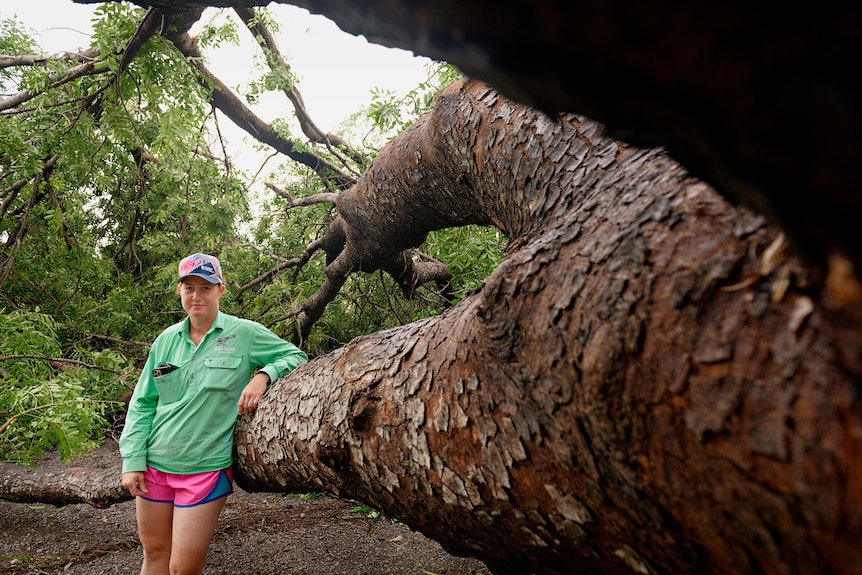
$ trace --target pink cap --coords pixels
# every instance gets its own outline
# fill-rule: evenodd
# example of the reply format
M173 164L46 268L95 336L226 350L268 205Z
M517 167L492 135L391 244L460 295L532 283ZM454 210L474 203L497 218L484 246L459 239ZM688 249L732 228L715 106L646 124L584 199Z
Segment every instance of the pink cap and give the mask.
M185 258L179 263L178 274L178 283L190 276L195 276L200 277L213 284L223 284L222 270L219 261L216 257L206 254L196 253Z

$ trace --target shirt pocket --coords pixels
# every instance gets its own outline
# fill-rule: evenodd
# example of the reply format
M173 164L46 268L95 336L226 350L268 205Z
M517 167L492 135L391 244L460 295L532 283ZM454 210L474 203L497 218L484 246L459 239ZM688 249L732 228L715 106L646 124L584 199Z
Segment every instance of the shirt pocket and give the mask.
M185 371L184 368L180 367L166 374L153 378L159 395L159 402L163 404L170 404L182 399L187 390L187 385L181 373Z
M220 390L227 390L233 388L236 384L244 356L219 356L215 357L206 358L204 364L207 370L206 386L211 389Z

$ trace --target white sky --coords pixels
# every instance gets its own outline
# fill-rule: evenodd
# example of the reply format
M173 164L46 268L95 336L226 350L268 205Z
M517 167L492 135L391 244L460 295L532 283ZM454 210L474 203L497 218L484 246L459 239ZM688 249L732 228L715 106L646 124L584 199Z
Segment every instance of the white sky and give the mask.
M342 31L330 20L289 5L272 3L269 8L282 28L278 35L278 45L299 80L299 88L312 118L323 131L332 131L347 117L371 101L370 90L375 87L386 88L402 94L426 79L425 65L430 62L426 57L414 57L412 52L371 44L362 37L353 36ZM88 46L91 29L90 21L95 5L76 4L70 0L0 0L0 19L15 17L34 31L37 42L46 53L73 51ZM248 83L253 77L250 52L230 47L208 54L208 67L231 88ZM281 94L272 94L261 100L255 111L263 120L270 121L279 116L294 117L290 102ZM243 160L239 157L252 153L239 141L244 135L230 135L235 148L229 152L242 169L254 171L254 158ZM202 21L220 21L233 11L210 8L205 12ZM240 26L240 42L251 47L251 36ZM221 122L223 129L227 120L222 116Z

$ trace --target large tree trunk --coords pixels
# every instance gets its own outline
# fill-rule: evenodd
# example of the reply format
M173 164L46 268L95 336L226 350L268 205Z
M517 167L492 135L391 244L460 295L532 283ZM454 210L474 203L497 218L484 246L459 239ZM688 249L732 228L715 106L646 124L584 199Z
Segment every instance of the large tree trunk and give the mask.
M632 149L601 135L600 126L577 116L550 117L502 99L481 82L467 82L453 87L432 112L384 150L356 187L339 199L339 212L349 236L345 252L406 248L422 228L492 221L512 238L507 258L481 290L444 315L355 340L341 350L311 362L273 388L256 414L237 428L238 478L244 488L270 490L322 489L358 498L391 514L444 544L449 551L477 555L497 573L858 573L862 567L862 426L859 309L842 308L838 299L782 247L781 235L758 216L729 204L660 151Z

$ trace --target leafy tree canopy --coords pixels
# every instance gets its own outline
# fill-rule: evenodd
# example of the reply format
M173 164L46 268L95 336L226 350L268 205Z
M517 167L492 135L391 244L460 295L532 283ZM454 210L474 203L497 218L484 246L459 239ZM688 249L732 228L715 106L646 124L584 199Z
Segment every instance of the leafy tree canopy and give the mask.
M233 167L225 149L224 116L212 105L212 82L161 33L137 45L146 12L127 4L109 3L96 8L90 49L57 57L44 56L22 23L12 19L0 21L0 122L4 136L0 141L0 319L4 327L0 339L0 458L26 462L57 445L65 458L92 446L118 398L133 386L149 343L165 326L183 318L174 294L175 262L192 251L216 253L226 266L229 289L222 305L225 311L261 321L282 336L299 342L311 355L326 352L356 336L435 314L477 286L499 261L506 240L494 229L464 228L434 232L412 257L446 261L453 276L446 294L424 287L404 299L395 280L382 274L352 275L307 337L300 337L295 321L298 308L323 282L325 261L307 248L321 238L336 212L328 202L293 208L291 201L338 190L310 166L287 160L272 174L274 194L253 200L248 188L254 176ZM354 179L369 165L378 148L430 108L439 90L458 76L456 69L440 64L429 68L429 79L401 99L380 87L369 110L358 111L337 136L317 142L298 131L296 118L277 119L271 126L296 151L309 151ZM293 101L301 125L304 113L296 79L279 53L266 45L260 32L252 38L232 22L204 27L196 41L205 48L259 40L258 76L243 90L249 103L269 92L282 92ZM264 10L254 23L266 31L277 25ZM335 138L356 139L358 145L332 145Z

